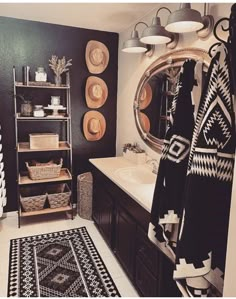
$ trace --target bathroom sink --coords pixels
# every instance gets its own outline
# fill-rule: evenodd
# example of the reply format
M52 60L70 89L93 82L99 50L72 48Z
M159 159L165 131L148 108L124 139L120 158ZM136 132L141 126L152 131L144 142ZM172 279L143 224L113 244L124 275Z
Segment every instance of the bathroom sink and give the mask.
M152 173L150 169L148 169L145 167L138 166L136 167L131 167L121 168L116 170L115 173L119 178L126 181L127 182L137 184L151 184L155 183L156 179L156 175Z

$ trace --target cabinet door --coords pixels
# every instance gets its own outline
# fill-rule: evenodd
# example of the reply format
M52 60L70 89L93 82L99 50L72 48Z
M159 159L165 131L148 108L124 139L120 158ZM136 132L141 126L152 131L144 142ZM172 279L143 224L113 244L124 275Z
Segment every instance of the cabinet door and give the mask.
M139 227L138 226L136 237L137 237L136 246L136 254L150 272L156 277L158 278L160 265L159 264L159 252L155 245L149 240L146 233Z
M113 205L113 201L109 194L105 191L103 190L102 189L100 193L102 197L100 203L101 203L100 208L100 228L102 233L104 237L108 243L111 248L112 246L112 229L113 225L112 225Z
M113 201L111 197L107 191L105 190L103 186L101 186L95 185L94 190L93 213L93 217L99 228L105 240L106 240L110 247L112 247L112 238L113 220L112 222L113 214Z
M134 276L135 251L135 243L136 225L132 218L121 208L119 207L117 208L116 221L116 236L115 253L123 266L131 278L131 280Z
M138 288L141 293L144 297L157 297L158 295L158 281L145 266L139 257L137 255L136 262L136 270L135 281Z

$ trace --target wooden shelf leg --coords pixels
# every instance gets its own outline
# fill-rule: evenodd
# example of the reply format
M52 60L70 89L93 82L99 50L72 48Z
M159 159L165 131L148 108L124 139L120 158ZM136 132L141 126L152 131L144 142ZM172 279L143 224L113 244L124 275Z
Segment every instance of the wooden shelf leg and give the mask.
M72 203L71 214L71 219L73 220L74 219L73 210L73 205Z
M21 225L20 220L21 220L20 217L20 212L18 210L18 228L20 228L20 223Z

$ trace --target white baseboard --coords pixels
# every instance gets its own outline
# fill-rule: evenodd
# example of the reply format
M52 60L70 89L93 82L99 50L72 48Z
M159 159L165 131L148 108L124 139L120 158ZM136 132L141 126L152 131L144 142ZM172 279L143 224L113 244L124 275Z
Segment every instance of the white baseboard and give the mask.
M18 211L13 211L9 212L4 212L3 214L3 218L9 217L13 217L18 216Z

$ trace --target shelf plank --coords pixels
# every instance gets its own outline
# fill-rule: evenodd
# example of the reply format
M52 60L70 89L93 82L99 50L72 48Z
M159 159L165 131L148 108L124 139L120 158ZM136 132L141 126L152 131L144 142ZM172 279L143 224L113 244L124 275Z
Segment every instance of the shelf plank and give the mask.
M35 85L34 81L33 83L29 82L29 85L25 85L21 82L15 82L15 86L21 88L33 88L50 89L69 89L70 87L70 86L63 84L60 86L56 86L56 85L51 83L47 85Z
M59 144L59 148L55 148L37 149L30 149L30 144L27 142L22 142L18 143L18 152L35 152L52 151L62 151L69 150L71 149L71 145L66 141L60 141Z
M62 168L60 174L60 176L56 178L49 179L35 180L31 180L28 176L28 172L19 174L19 185L23 185L34 184L43 183L52 182L67 181L72 180L72 177L70 171L66 168Z
M20 114L17 114L16 117L17 121L66 121L70 119L70 117L68 116L57 117L53 116L37 117L23 117L18 115Z
M71 211L72 209L72 207L70 206L64 206L66 207L52 208L47 208L40 210L36 211L26 212L21 211L20 214L21 217L25 217L39 215L54 213L60 212Z

